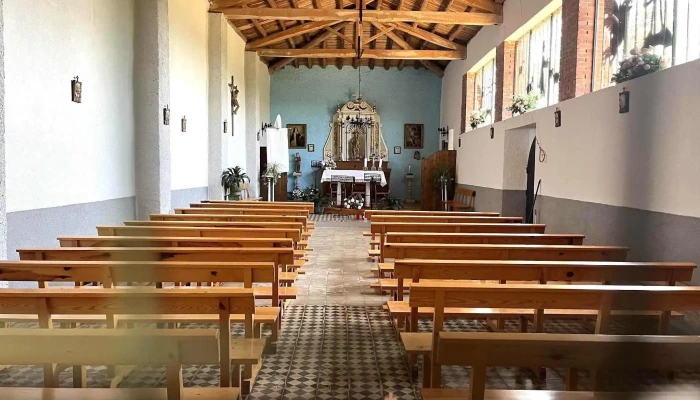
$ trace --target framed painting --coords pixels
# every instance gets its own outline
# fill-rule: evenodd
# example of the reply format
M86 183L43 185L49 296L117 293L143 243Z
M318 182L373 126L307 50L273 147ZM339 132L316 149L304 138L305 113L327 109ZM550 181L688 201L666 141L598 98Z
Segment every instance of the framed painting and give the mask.
M288 138L289 148L298 149L305 149L307 144L307 124L287 124L288 134Z
M394 149L394 154L401 154L401 147L399 146L395 146Z
M424 146L424 124L404 124L404 148L409 149L422 149Z

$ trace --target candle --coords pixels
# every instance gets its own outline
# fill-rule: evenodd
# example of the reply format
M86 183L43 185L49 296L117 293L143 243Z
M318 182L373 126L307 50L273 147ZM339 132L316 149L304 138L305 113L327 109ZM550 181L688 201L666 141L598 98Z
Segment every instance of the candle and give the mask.
M367 168L367 159L365 156L364 161L364 168Z
M408 172L410 175L411 171L411 165L409 165L408 168Z
M377 169L381 170L383 161L384 160L380 158L379 161L379 168Z

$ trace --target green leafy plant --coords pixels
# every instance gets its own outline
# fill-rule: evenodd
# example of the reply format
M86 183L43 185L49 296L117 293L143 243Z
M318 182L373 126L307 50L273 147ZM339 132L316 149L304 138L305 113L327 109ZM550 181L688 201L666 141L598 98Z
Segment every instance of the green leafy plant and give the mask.
M454 178L452 175L452 170L450 165L446 163L442 163L437 166L433 178L434 182L437 187L441 187L445 184L451 182Z
M313 202L314 206L318 213L322 212L324 208L330 206L332 202L330 197L322 194L317 188L312 187L308 187L300 191L299 199L296 201Z
M250 179L240 166L237 166L233 168L228 168L223 171L221 175L221 184L224 189L226 199L240 200L241 187L246 182L250 182Z
M280 163L269 163L263 174L266 178L267 177L271 178L273 182L275 182L280 178L281 174L280 170L281 168L282 167Z
M537 102L540 97L541 97L540 93L532 91L525 95L519 95L514 97L513 105L507 107L506 110L513 113L514 116L523 114L527 112L536 108Z
M619 71L612 76L611 80L615 83L620 83L634 79L660 70L666 68L666 61L659 56L653 54L650 49L644 48L640 50L634 49L630 52L631 57L621 61Z
M380 200L378 204L379 208L383 210L400 210L404 208L404 201L397 197L389 195Z

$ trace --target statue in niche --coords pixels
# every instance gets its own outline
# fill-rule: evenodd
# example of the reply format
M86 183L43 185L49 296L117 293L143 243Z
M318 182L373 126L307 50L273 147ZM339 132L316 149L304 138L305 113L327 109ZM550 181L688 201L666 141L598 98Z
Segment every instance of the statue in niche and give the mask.
M300 153L297 152L294 159L295 167L295 172L297 173L301 173L301 158Z
M349 144L348 149L349 153L348 155L350 160L361 160L365 158L365 133L358 130L352 131L351 137L348 143Z

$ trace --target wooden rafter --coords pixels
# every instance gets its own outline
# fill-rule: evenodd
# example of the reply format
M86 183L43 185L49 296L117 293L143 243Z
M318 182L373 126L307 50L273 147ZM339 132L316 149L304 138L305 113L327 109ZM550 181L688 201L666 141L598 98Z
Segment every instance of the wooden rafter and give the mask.
M224 10L224 9L244 6L257 0L212 0L210 3L210 12L219 12Z
M310 22L299 25L292 28L269 35L266 37L250 42L246 44L246 50L252 50L277 43L302 34L325 28L338 22L339 21L322 21L320 22Z
M373 35L368 38L363 40L363 45L371 44L372 43L377 39L386 35L386 33L391 31L394 30L394 26L385 26L385 29L381 30L376 30L376 26L372 25L371 27L374 31L375 32Z
M417 50L408 48L401 50L390 50L366 49L363 55L363 59L391 59L398 60L402 59L421 60L426 62L429 60L454 60L463 58L463 53L459 51L449 50ZM314 48L312 49L260 49L256 52L262 57L309 58L355 58L354 49L326 49ZM398 38L395 34L391 33L395 36L394 41ZM396 42L400 45L406 42Z
M430 52L436 55L440 52L447 52L442 50L415 50L404 40L396 34L392 32L390 32L386 35L391 38L395 43L404 49L403 52L417 52L417 54L427 54L423 52ZM426 67L440 76L444 76L444 71L439 65L429 60L446 59L450 58L436 58L438 57L430 58L403 57L400 59L419 59ZM446 51L452 53L457 57L452 59L463 59L465 51ZM381 29L381 23L376 27Z
M342 28L342 27L338 28L330 27L326 27L325 29L346 42L350 45L352 46L354 44L352 38L340 32ZM344 27L345 25L342 26Z
M393 27L415 37L437 45L443 47L454 50L463 50L464 47L448 39L423 29L400 22L398 23L388 24L388 26Z
M503 19L501 14L469 12L459 12L388 10L364 10L363 15L364 22L377 22L381 23L404 22L437 23L441 24L482 26L493 25L502 23ZM337 21L350 21L355 22L359 20L359 13L353 9L346 10L330 9L312 9L308 8L300 9L254 8L235 8L223 10L224 15L230 19L257 19L280 20ZM267 1L274 3L272 0Z
M312 49L318 45L323 43L332 33L328 31L323 31L315 36L308 42L304 44L301 48L295 50L301 51L308 50ZM294 58L283 58L276 62L269 67L269 72L273 73L277 71L292 62ZM323 62L322 66L326 64Z

